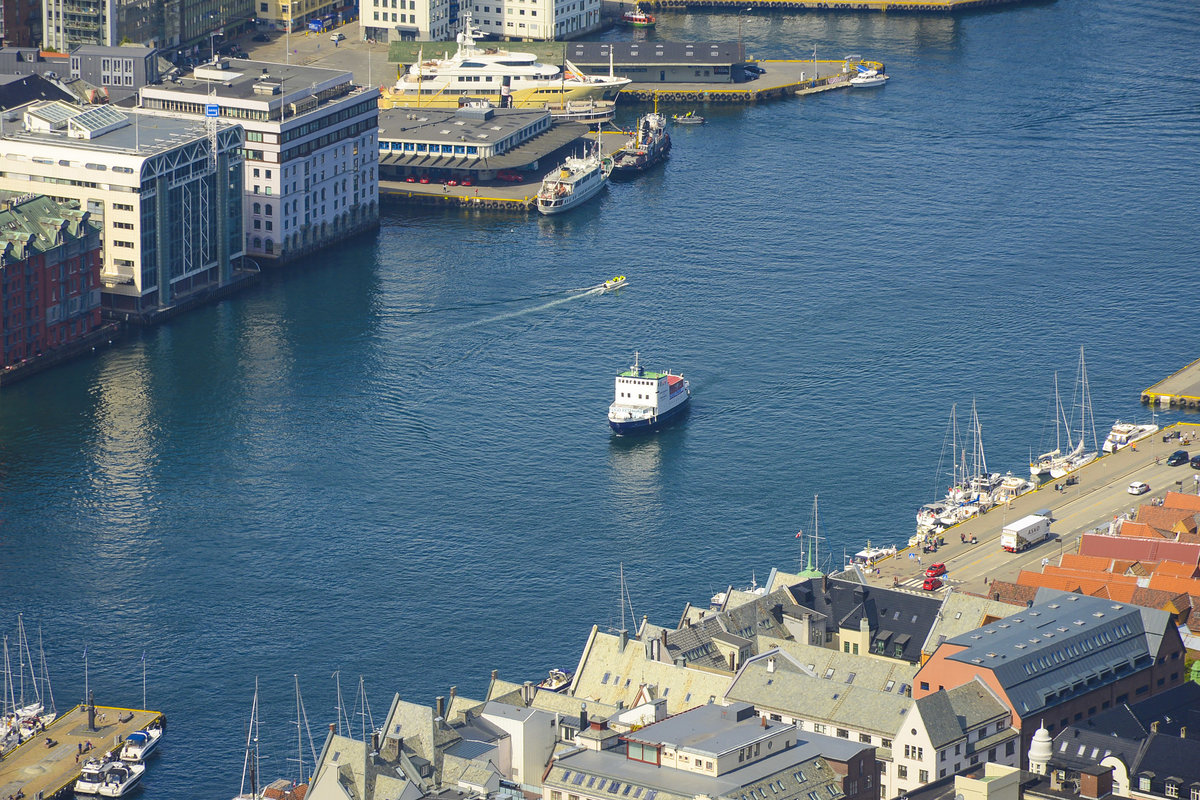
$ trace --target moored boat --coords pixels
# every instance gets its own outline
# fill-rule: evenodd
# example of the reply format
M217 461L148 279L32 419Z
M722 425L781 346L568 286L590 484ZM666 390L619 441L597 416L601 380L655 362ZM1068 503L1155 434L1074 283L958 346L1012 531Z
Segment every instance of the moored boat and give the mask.
M98 788L96 793L104 797L122 797L132 792L138 785L146 769L145 763L112 762L103 782Z
M621 17L622 24L632 27L639 28L650 28L656 26L656 17L642 11L636 4L633 10L624 12Z
M570 101L593 100L614 100L621 89L632 81L624 77L587 75L566 60L563 68L539 62L534 54L476 47L469 13L465 18L465 29L457 35L457 51L450 57L427 60L420 54L416 63L391 86L382 89L379 102L381 108L413 106L440 108L458 108L462 96L485 99L499 107L528 108L544 108L548 104L564 105Z
M632 174L647 170L665 159L671 148L671 140L667 128L666 120L661 114L651 113L641 117L638 121L636 130L623 149L614 156L614 174Z
M1102 449L1104 453L1112 453L1135 442L1150 436L1159 430L1159 426L1155 424L1144 424L1126 423L1117 419L1103 444Z
M889 76L875 69L865 68L859 65L857 75L849 80L851 86L857 88L866 88L882 86L889 78Z
M79 776L75 781L74 790L75 794L81 794L96 795L104 784L110 771L115 766L115 762L105 761L98 759L90 759L84 763Z
M704 117L696 114L694 111L690 111L685 114L677 114L672 116L672 120L677 124L704 124L706 121Z
M161 727L154 725L134 732L128 735L119 753L120 760L130 762L140 762L144 761L157 750L164 732Z
M612 170L613 163L611 157L601 156L599 144L583 157L568 156L561 166L546 175L537 196L537 207L539 212L546 215L560 214L583 203L599 192L606 182Z
M690 400L690 383L680 375L669 372L653 372L645 370L640 364L640 354L635 352L635 363L626 371L619 373L616 378L614 402L610 405L608 419L612 431L619 435L650 432L658 429L679 416L687 407Z

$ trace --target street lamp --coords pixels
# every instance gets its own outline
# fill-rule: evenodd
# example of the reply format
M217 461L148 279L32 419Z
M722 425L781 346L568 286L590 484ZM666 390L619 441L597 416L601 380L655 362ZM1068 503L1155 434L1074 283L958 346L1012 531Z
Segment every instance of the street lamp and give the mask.
M738 32L739 55L745 62L745 56L743 46L742 28L743 14L750 12L752 12L753 8L748 7L738 11Z

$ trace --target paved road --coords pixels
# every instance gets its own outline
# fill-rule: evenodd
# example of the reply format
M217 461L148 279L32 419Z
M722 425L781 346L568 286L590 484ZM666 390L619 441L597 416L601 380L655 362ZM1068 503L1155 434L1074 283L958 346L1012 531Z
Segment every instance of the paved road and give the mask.
M1198 493L1200 473L1187 466L1166 467L1166 456L1177 449L1190 447L1175 439L1164 443L1160 433L1138 443L1137 452L1127 449L1097 460L1076 473L1080 482L1059 492L1051 484L1018 499L1006 507L997 508L946 532L945 543L936 553L925 554L916 549L921 562L908 558L912 550L904 550L879 565L879 575L869 576L872 583L890 586L895 578L901 585L920 592L924 569L938 560L948 566L947 586L980 593L985 587L984 579L1015 580L1021 570L1040 571L1043 558L1056 565L1063 553L1075 552L1080 534L1107 526L1118 515L1136 512L1136 506L1164 496L1168 490ZM1010 554L999 547L1000 530L1008 522L1047 508L1053 510L1052 538L1022 553ZM1171 429L1191 437L1190 453L1200 453L1200 425L1180 425ZM1127 494L1128 484L1135 480L1149 483L1152 492L1137 497ZM960 543L959 532L979 538L976 545Z
M358 22L350 22L334 30L345 35L346 39L336 44L330 39L330 32L320 33L296 32L289 37L272 32L272 41L266 43L254 42L248 37L243 37L237 41L251 59L275 63L290 63L349 70L353 72L357 83L377 86L395 83L398 65L387 62L388 45L363 42ZM446 47L454 49L454 42L447 42Z

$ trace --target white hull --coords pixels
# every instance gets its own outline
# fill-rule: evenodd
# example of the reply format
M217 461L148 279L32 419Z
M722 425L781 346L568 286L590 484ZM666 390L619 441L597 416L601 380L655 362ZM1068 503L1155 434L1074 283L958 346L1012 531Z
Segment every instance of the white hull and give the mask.
M97 794L104 797L122 797L132 792L140 782L146 768L144 764L121 764L114 766L105 781L99 788Z
M1156 425L1139 425L1117 421L1110 432L1102 447L1102 451L1108 455L1133 443L1148 437L1157 432L1160 428Z
M1099 454L1095 452L1083 453L1055 466L1050 469L1050 476L1054 479L1060 479L1075 471L1096 459Z
M595 196L604 186L614 165L611 159L601 157L597 151L582 158L569 157L561 167L548 174L544 179L537 197L537 207L539 212L545 215L561 214L578 206Z
M160 743L163 734L161 728L148 728L136 732L128 737L120 752L119 758L123 761L137 763L143 762L155 752Z

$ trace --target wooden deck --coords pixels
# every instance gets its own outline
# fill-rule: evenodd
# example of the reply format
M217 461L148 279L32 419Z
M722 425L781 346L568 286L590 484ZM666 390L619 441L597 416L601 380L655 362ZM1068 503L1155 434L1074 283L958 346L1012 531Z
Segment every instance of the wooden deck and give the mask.
M1200 358L1142 392L1141 399L1142 403L1157 404L1166 407L1200 409Z
M0 798L7 798L21 792L27 800L33 800L40 796L46 800L69 795L85 761L116 750L128 735L157 721L165 722L164 716L160 712L96 706L96 727L89 730L87 706L79 705L68 711L46 729L11 752L0 761ZM48 747L47 740L55 744Z

